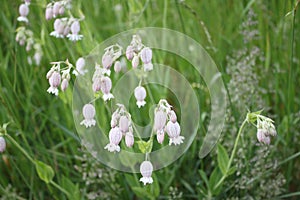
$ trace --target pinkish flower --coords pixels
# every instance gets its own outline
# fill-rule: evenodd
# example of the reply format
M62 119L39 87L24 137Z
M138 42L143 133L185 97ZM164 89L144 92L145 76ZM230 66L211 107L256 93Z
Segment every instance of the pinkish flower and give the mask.
M139 64L139 59L138 55L134 55L133 59L132 60L132 66L133 68L137 68Z
M166 129L166 131L170 139L169 144L170 146L173 142L174 145L178 145L182 143L183 143L184 137L182 136L180 136L180 124L179 126L178 122L172 123L174 122L169 121L167 124Z
M116 61L114 65L114 71L117 73L121 71L122 67L121 62L120 61Z
M270 136L267 136L267 131L264 129L258 128L257 133L257 138L259 142L264 144L269 145L270 143Z
M164 112L160 110L158 111L156 111L154 115L154 131L160 131L164 129L167 119L167 114Z
M111 99L115 97L110 93L110 91L112 87L112 83L110 78L108 77L103 77L101 80L101 90L103 93L103 97L104 101L110 100Z
M157 139L158 143L162 144L163 143L165 134L163 130L159 130L161 131L157 131Z
M125 138L125 142L127 147L132 147L134 143L134 138L133 133L129 131L129 132L126 133Z
M92 88L94 92L97 92L101 90L101 78L96 78L93 83Z
M64 34L65 23L60 19L56 19L54 22L54 32L53 30L50 34L50 36L53 36L57 38L62 38L64 37L63 32Z
M118 125L118 121L120 117L120 114L118 112L114 112L112 115L111 123L111 127L113 128Z
M62 15L64 14L65 9L62 5L59 10L59 14Z
M134 93L135 97L137 101L136 103L138 107L138 108L143 107L146 103L146 101L144 100L146 97L146 91L144 87L140 86L139 86L135 88Z
M151 63L146 63L148 64L144 64L143 67L145 72L153 70L153 64Z
M78 22L77 20L73 22L70 29L72 34L68 34L67 36L69 39L69 40L73 41L77 41L82 39L83 36L78 34L80 30L80 25L79 20Z
M144 47L146 48L143 48L140 54L142 62L145 64L147 64L151 62L152 58L152 50L148 47Z
M126 50L126 56L128 60L131 60L132 59L134 55L134 51L133 47L129 45Z
M59 73L56 71L54 71L49 79L49 82L50 86L47 91L49 93L55 94L57 96L59 91L57 90L59 89L57 89L60 84L61 80L61 76L60 73Z
M96 122L94 118L96 113L95 107L91 104L85 104L82 111L83 113L84 119L85 120L81 121L80 125L85 125L86 128L93 126L95 126Z
M19 7L19 12L20 16L16 19L19 21L22 21L28 23L27 15L29 14L29 8L27 4L21 4Z
M45 15L45 19L47 20L51 20L53 16L53 10L51 6L49 6L46 8Z
M142 181L145 186L148 182L148 184L152 184L153 182L153 180L151 176L153 171L153 166L150 161L143 161L141 165L140 166L140 171L143 177L139 179L141 183Z
M6 142L4 138L5 137L0 136L0 153L4 152L6 148Z
M107 51L102 57L102 66L106 69L110 69L111 65L112 67L113 62L113 58Z
M64 91L66 90L69 84L68 80L67 79L63 79L62 83L61 84L61 90Z
M119 128L117 127L113 128L112 128L109 133L109 139L110 143L105 146L104 149L106 149L110 152L118 152L120 151L120 147L119 144L122 138L122 134Z
M168 113L170 120L171 121L174 123L177 121L177 117L175 112L172 110Z
M73 74L77 75L75 76L82 75L83 75L89 71L86 69L85 68L85 59L83 57L79 57L81 58L78 58L75 65L76 65L76 70L73 71Z
M53 6L53 17L55 17L59 14L59 10L61 7L61 3L59 2L55 2Z
M121 116L119 120L119 126L120 130L124 133L128 132L130 123L129 120L126 116Z

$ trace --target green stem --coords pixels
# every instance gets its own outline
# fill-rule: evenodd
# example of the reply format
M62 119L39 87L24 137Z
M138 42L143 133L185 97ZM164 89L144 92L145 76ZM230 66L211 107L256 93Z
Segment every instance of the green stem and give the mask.
M243 129L245 125L248 121L248 117L247 115L246 119L245 119L240 127L237 137L235 141L234 147L231 154L226 170L226 172L222 177L219 182L215 185L214 189L217 189L223 182L226 178L230 168L233 160L236 153L239 140Z
M12 137L8 134L6 134L5 137L7 137L20 151L34 164L35 164L35 160L25 151L25 149L20 146L13 138L14 137Z
M53 181L51 180L49 183L55 187L66 195L68 196L66 197L70 197L70 193L60 186Z

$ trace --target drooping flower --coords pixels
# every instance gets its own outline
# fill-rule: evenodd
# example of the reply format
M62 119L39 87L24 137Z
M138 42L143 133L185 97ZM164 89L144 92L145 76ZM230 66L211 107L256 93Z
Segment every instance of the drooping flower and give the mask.
M144 100L146 97L146 91L144 87L140 86L139 86L135 88L134 93L135 97L137 101L136 103L138 107L138 108L143 107L146 103L146 101Z
M120 147L119 144L122 138L122 134L119 128L117 127L115 127L111 129L109 133L109 142L110 140L109 144L108 144L103 148L106 149L110 152L118 152L120 151Z
M27 15L29 14L29 8L27 4L21 4L19 7L19 12L20 16L16 19L19 21L22 21L28 23Z
M129 45L126 50L126 56L128 60L132 60L132 59L134 55L134 50L132 46L130 45Z
M168 113L170 120L171 121L174 123L177 121L177 117L175 112L172 110Z
M178 145L182 143L183 143L184 137L182 136L180 136L180 126L178 122L173 123L172 121L169 121L166 126L166 131L170 139L169 144L170 146L173 142L174 145Z
M275 137L277 134L275 127L272 120L270 118L260 115L256 115L257 117L257 138L259 142L265 144L265 145L269 145L271 141L271 137Z
M161 131L157 131L157 139L158 143L162 144L164 140L165 134L163 130L159 130Z
M264 144L269 145L270 143L270 136L267 136L266 134L266 130L259 128L257 131L257 138L259 142Z
M66 79L66 78L62 80L61 86L61 90L64 91L66 90L69 84L68 79Z
M120 61L116 61L114 65L114 71L117 73L121 71L122 67L121 62Z
M83 35L80 35L78 34L80 30L80 25L79 20L78 22L77 20L73 22L70 29L72 34L68 34L67 36L69 40L73 41L77 41L82 39L83 37Z
M146 47L142 49L141 54L141 59L144 64L146 64L151 63L152 57L152 50L148 47Z
M59 2L55 2L53 6L53 17L56 18L54 17L58 16L59 12L59 10L61 7L61 3Z
M137 68L139 64L139 56L138 55L134 55L134 56L132 60L132 66L133 68Z
M103 100L106 101L111 99L115 97L110 92L110 91L112 87L112 83L110 78L105 76L106 77L102 77L101 82L101 90L103 93Z
M85 125L86 128L88 128L92 126L95 126L96 122L94 118L96 113L95 107L91 104L85 104L82 111L83 113L84 119L85 120L81 121L80 125Z
M6 148L6 142L4 138L5 137L0 136L0 153L4 152Z
M125 142L127 147L132 147L134 143L134 137L132 132L130 131L126 133L125 136Z
M145 72L153 70L153 65L150 61L150 63L144 64L143 67Z
M153 180L151 176L153 171L153 166L151 162L149 161L143 161L141 165L140 166L140 171L143 177L139 179L141 183L142 181L145 186L148 182L148 184L152 184L153 182Z
M96 92L100 91L101 89L101 78L96 78L93 83L92 86L93 91Z
M125 134L127 131L128 133L129 127L129 119L125 116L124 115L120 117L119 122L119 127L121 131L121 132Z
M105 53L102 57L102 66L106 69L110 69L111 65L112 67L113 61L113 57L111 56L109 51Z
M56 19L54 22L54 32L53 30L50 34L50 36L53 36L57 38L62 38L64 37L63 32L64 34L65 23L66 22L64 22L60 19Z
M47 20L51 20L53 16L53 11L52 6L47 6L45 13L45 19Z
M81 58L78 58L75 65L76 65L76 70L73 71L73 74L77 75L75 76L82 75L83 75L89 71L86 69L85 68L85 59L83 57L79 57Z
M118 125L118 121L120 117L120 115L116 110L112 115L111 123L111 127L113 128L117 126Z
M59 91L58 90L58 86L59 86L61 81L61 77L60 73L59 73L56 71L54 71L51 75L50 79L49 77L49 82L50 86L47 91L49 93L55 94L57 96Z
M155 112L154 117L154 131L160 131L164 129L167 119L167 114L164 112L160 110L159 110Z

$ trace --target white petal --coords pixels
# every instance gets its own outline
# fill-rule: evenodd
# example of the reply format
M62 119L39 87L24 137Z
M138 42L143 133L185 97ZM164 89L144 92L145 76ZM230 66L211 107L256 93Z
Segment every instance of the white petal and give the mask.
M152 177L142 177L141 179L140 177L140 182L144 182L143 183L145 186L148 182L148 184L152 184L153 182L153 181Z
M94 119L85 119L79 124L81 125L85 125L86 129L87 128L94 126L95 126L96 122Z
M181 145L179 144L183 143L184 137L182 136L177 136L179 137L170 138L169 144L170 146L173 142L174 145Z

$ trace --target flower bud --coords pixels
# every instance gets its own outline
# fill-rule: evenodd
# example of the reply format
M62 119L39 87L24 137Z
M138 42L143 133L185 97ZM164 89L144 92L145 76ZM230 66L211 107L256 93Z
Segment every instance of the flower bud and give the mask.
M118 121L120 117L120 116L118 112L114 112L112 115L111 123L111 127L113 128L118 125Z
M163 130L166 123L167 117L166 113L162 111L158 110L160 111L155 112L154 121L154 131L158 131Z
M143 63L147 64L151 62L152 58L152 50L148 47L146 47L142 49L141 54L141 59Z
M59 10L59 14L62 15L63 15L65 10L63 6L61 6Z
M4 152L6 148L6 143L5 139L1 136L0 137L0 153Z
M139 59L138 55L134 55L133 59L132 60L132 66L133 68L137 68L139 64Z
M48 80L52 75L54 71L54 69L52 68L47 72L46 77Z
M119 122L119 126L120 130L124 133L128 132L129 128L129 121L127 117L125 116L121 116Z
M102 57L102 65L105 69L109 69L112 65L113 64L113 60L112 56L108 53L105 53Z
M59 73L56 71L55 70L49 79L50 86L54 87L58 87L61 81L61 77L60 73Z
M269 145L270 143L270 137L266 135L267 131L264 129L258 128L257 133L257 138L259 142L264 144Z
M135 88L134 93L135 97L137 101L136 103L139 108L145 105L146 103L147 102L143 100L146 98L146 91L144 87L140 86L139 86Z
M126 56L128 60L131 60L133 58L134 54L134 50L132 46L130 45L129 45L126 50Z
M112 87L112 83L110 78L105 76L105 78L104 76L101 80L101 91L105 94L111 93L110 92L110 91Z
M125 136L125 142L127 147L132 147L134 143L134 137L132 133L133 132L127 132Z
M177 117L176 114L172 109L169 113L170 120L174 123L177 121Z
M93 83L92 88L94 92L97 92L101 90L101 79L100 78L96 78Z
M141 183L142 181L145 186L148 182L149 184L153 183L153 180L151 176L153 171L153 166L151 162L149 161L143 161L141 165L140 166L140 171L143 177L141 178L140 179Z
M93 126L95 126L96 122L94 119L96 112L95 107L91 104L85 104L82 110L84 118L84 120L79 124L81 125L85 125L86 127L87 128Z
M45 15L45 19L47 20L51 20L53 16L53 10L51 6L49 6L46 8Z
M64 91L66 90L69 84L67 79L63 79L62 83L61 84L61 90Z
M114 71L117 73L121 71L122 65L121 67L121 62L120 61L116 61L114 65Z
M157 133L157 139L158 143L162 144L163 143L165 134L163 130L159 131Z

